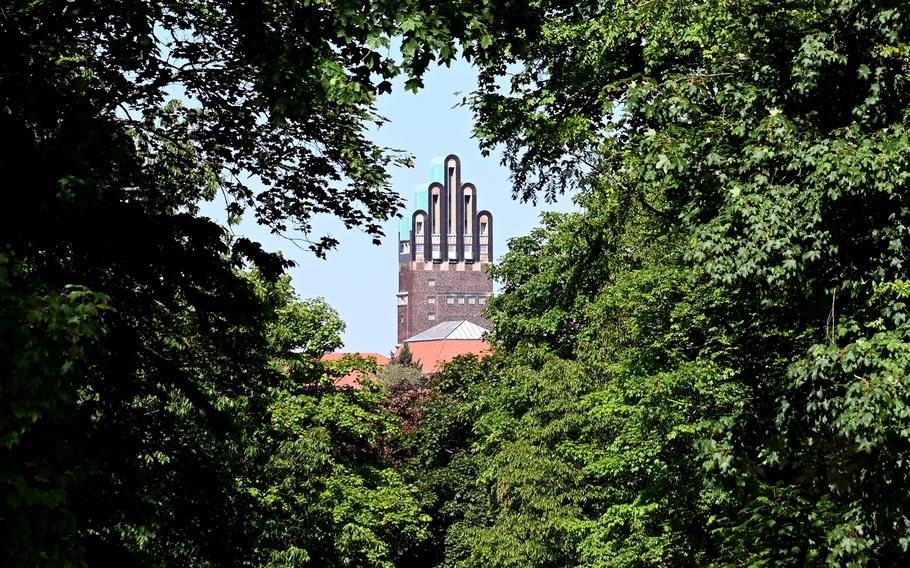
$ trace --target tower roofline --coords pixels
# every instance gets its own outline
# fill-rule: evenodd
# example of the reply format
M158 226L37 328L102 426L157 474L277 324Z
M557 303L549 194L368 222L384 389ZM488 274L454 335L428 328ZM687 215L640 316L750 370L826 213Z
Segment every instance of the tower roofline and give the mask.
M489 323L481 314L494 289L486 265L493 259L493 217L489 210L478 210L479 191L475 183L462 180L462 161L455 153L433 159L430 178L415 195L415 201L405 215L407 227L403 230L399 253L398 340L413 339L422 332L438 324L452 321L471 322L463 328L487 328ZM418 339L415 345L425 344ZM423 201L417 202L418 194Z

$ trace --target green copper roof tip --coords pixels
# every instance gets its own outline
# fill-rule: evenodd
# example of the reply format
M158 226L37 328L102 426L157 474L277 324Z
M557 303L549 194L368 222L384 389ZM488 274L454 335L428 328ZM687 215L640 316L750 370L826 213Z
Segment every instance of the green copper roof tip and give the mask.
M421 209L426 211L428 208L428 187L429 183L425 183L415 187L413 201L411 210L412 214L413 212Z
M442 156L437 156L432 159L431 162L430 183L434 182L443 183L444 181L444 162L445 158Z
M413 199L410 205L404 212L403 216L399 221L399 228L400 240L409 240L411 231L412 219L413 213L418 210L422 210L426 211L428 207L428 183L416 185L414 189Z

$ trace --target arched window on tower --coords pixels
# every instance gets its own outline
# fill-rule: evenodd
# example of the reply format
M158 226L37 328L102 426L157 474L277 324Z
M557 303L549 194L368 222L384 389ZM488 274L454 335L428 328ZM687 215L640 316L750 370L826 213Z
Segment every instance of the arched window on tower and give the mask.
M448 197L447 234L454 235L457 229L457 180L456 172L457 168L457 163L454 158L447 161L448 179Z
M432 188L432 201L431 205L432 209L432 234L437 236L440 232L440 216L441 212L440 203L440 191L438 187Z
M474 212L472 208L473 204L473 190L469 187L464 188L464 226L463 233L467 236L471 235L473 231Z
M490 236L491 234L491 219L488 213L484 212L478 216L479 236L478 234L477 240L479 244L478 249L478 260L482 262L487 262L491 260Z
M413 229L414 235L414 253L411 258L420 261L425 260L425 230L427 223L426 214L423 212L418 212L414 217L414 225Z

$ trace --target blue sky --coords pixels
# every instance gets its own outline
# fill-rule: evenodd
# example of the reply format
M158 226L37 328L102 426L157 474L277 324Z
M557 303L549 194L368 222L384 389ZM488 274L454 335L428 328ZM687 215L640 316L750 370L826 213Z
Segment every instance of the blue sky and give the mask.
M398 168L390 171L393 185L410 203L415 186L429 180L431 158L454 153L462 159L462 180L473 182L478 189L478 209L489 209L494 217L494 254L498 258L505 252L507 239L528 233L536 224L540 211L551 209L567 210L572 207L569 197L563 197L557 205L541 204L537 207L512 200L507 170L499 165L498 153L484 159L471 135L473 116L467 108L455 107L462 97L455 92L469 92L474 85L476 73L466 62L458 61L451 66L432 69L425 78L425 88L415 94L399 88L378 100L379 112L390 121L373 133L373 140L383 146L405 150L414 156L415 168ZM361 232L347 229L329 217L314 221L314 235L330 234L340 240L340 245L323 260L283 239L274 236L252 222L244 222L235 232L258 240L269 250L278 250L298 264L289 271L295 288L302 298L324 297L340 314L347 326L343 338L345 351L389 353L396 345L397 242L398 219L390 220L385 226L386 237L380 246L371 245L371 239ZM216 215L206 206L206 213Z

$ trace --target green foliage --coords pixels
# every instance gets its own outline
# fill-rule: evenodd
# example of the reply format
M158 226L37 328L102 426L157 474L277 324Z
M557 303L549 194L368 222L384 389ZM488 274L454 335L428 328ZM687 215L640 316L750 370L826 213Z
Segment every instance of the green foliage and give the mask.
M576 335L583 324L585 306L597 292L609 273L606 253L611 247L596 230L591 227L579 214L564 214L548 213L543 216L541 226L533 230L530 235L510 240L508 252L492 272L493 277L503 283L502 293L491 298L487 312L494 326L493 337L506 349L513 349L522 344L547 345L563 356L571 356Z
M246 213L279 234L298 230L317 255L335 246L335 239L308 234L313 215L330 214L378 239L382 222L396 214L400 198L389 188L386 167L407 158L369 142L365 133L379 121L372 104L403 73L415 88L430 62L452 60L458 37L485 36L488 21L462 6L426 11L420 3L368 6L357 3L176 1L75 2L18 0L4 3L0 20L0 123L7 149L0 157L0 177L10 190L0 216L0 306L3 356L0 545L4 565L228 565L315 562L381 565L421 536L421 520L408 496L410 490L382 463L379 433L388 434L393 419L378 406L377 393L331 394L313 357L337 344L341 323L321 300L302 304L287 297L287 282L274 283L290 263L247 238L236 238L198 212L201 201L222 198L232 220ZM293 429L263 430L277 410L322 431L311 456L328 467L311 485L277 469L279 441L295 453ZM266 474L302 491L282 497L294 502L291 513L318 523L321 534L304 539L305 523L286 536L262 517L262 503L247 488L261 487ZM406 39L400 61L387 55L392 36ZM308 377L312 390L286 384L287 376ZM254 266L259 276L245 277L240 271ZM327 513L310 513L323 500Z
M385 390L389 392L396 392L405 390L419 386L422 382L420 368L401 362L392 361L388 364L380 368L377 373L378 384Z
M429 519L420 508L416 486L407 482L391 460L389 442L398 436L401 420L383 407L386 395L373 383L365 382L362 389L335 389L330 378L347 374L354 370L379 374L380 382L387 367L377 369L375 361L357 358L337 365L313 361L311 353L297 351L298 366L290 365L288 374L269 409L271 424L263 434L275 449L266 468L266 474L253 477L262 494L274 497L265 499L266 509L261 514L290 549L306 549L311 563L320 566L388 566L428 537L427 527ZM314 322L314 315L319 314L319 324L309 328L312 333L321 332L327 348L339 345L340 323L334 311L326 312L326 305L298 305L297 320L284 320L278 324L291 330L305 329Z
M281 306L269 327L272 337L296 337L277 364L286 373L279 386L270 391L265 422L259 425L246 451L256 464L243 476L241 490L256 504L252 527L260 533L259 557L271 566L392 566L395 559L427 536L428 518L420 510L415 487L407 483L386 456L386 440L398 434L398 418L381 408L382 394L368 384L362 389L335 389L331 378L354 370L375 371L366 360L351 361L339 367L313 359L324 349L310 350L317 337L325 350L339 345L341 325L336 313L321 302L296 303L286 279L277 286L261 285L265 294Z
M266 526L268 545L277 549L272 558L272 565L287 565L274 559L287 557L296 550L305 550L311 563L321 566L391 566L394 558L425 537L427 518L419 509L414 488L403 481L400 475L375 455L369 456L363 452L377 452L382 438L394 432L396 421L378 407L378 394L351 390L344 392L328 389L324 393L280 396L270 407L272 419L268 443L276 445L263 474L246 490L261 503L261 520Z
M413 355L408 344L404 342L397 357L393 357L393 361L405 367L414 365Z
M0 177L12 188L0 227L1 547L9 565L539 566L790 565L906 565L910 551L910 440L908 279L910 150L910 13L903 4L879 0L646 2L390 4L190 1L66 3L13 1L0 13L0 128L9 144L0 161ZM577 187L580 213L547 216L530 237L518 238L494 273L503 290L488 306L497 351L489 359L460 358L427 385L406 365L383 370L386 389L336 390L332 375L376 368L354 359L327 366L317 357L337 347L342 324L323 300L299 302L280 273L289 263L199 216L199 202L221 194L233 219L248 211L275 232L309 231L312 215L328 213L376 237L400 204L384 169L407 158L369 143L375 98L400 74L416 90L429 63L454 59L457 45L480 68L480 87L470 99L483 149L502 145L518 197L534 200ZM307 241L318 255L336 243L319 237ZM401 37L401 61L387 56L392 37Z
M25 563L38 561L65 562L74 543L59 540L50 535L74 532L75 520L69 509L69 493L73 485L84 480L86 473L78 450L65 443L67 430L76 425L68 409L93 393L81 388L72 378L83 370L95 342L105 331L103 313L110 309L107 296L73 286L52 290L30 282L27 266L6 252L0 252L0 332L4 339L0 344L0 373L5 378L0 391L0 477L4 507L2 524L7 557ZM34 532L44 533L35 539Z
M475 439L473 426L481 411L473 402L483 398L474 394L484 392L494 381L490 359L477 360L471 357L459 357L442 368L442 373L433 376L432 394L419 401L420 416L419 427L411 430L402 440L401 447L404 455L410 458L404 469L420 489L421 503L432 519L430 526L431 537L409 555L403 565L440 565L451 553L449 547L458 547L461 542L449 536L449 528L467 518L472 518L483 513L484 491L476 482L482 458L469 451Z
M456 457L438 463L437 510L462 509L437 531L445 545L435 562L458 566L808 565L904 565L908 556L906 395L908 195L908 54L910 14L903 5L887 2L667 2L537 4L539 27L519 40L495 43L502 57L481 61L481 87L469 100L480 120L476 130L487 150L501 143L518 195L529 200L577 187L582 213L548 217L530 237L518 239L495 272L504 292L487 309L501 350L493 369L461 369L468 388L444 414L467 437L449 442ZM439 451L415 458L426 468Z
M483 35L493 15L465 6L439 6L430 11L417 1L369 6L359 2L258 2L238 4L219 0L162 0L70 5L51 0L37 2L18 0L5 5L2 31L6 57L2 65L3 130L19 145L15 152L21 160L47 134L67 143L60 148L45 138L48 159L55 148L68 152L76 164L96 163L91 179L106 182L112 173L104 165L147 154L172 156L144 166L141 174L189 181L170 197L181 205L220 190L233 217L249 211L274 230L310 232L312 215L330 214L378 239L382 234L381 223L395 214L402 202L389 186L386 167L411 163L405 154L376 146L365 136L369 126L384 122L372 106L379 94L391 91L393 78L403 74L413 90L432 61L447 64L457 55L456 41L464 38L467 57L476 51L471 38ZM88 172L59 166L44 172L51 184L70 176L86 180ZM338 242L325 235L307 242L320 255ZM403 37L400 60L389 55L392 37ZM116 167L117 175L140 174L134 169ZM114 187L146 187L133 180ZM118 159L106 163L110 149L119 153ZM202 185L192 172L205 172Z
M463 426L454 430L471 432L468 443L459 442L452 460L434 461L442 452L417 454L422 467L437 467L436 477L459 481L459 488L432 487L445 502L437 508L462 511L445 527L445 565L546 566L584 565L703 564L714 558L715 548L706 530L716 507L696 443L704 436L710 420L738 408L743 392L722 360L701 343L711 322L701 314L721 309L726 301L710 286L690 281L680 258L680 247L647 238L635 244L637 251L614 257L616 278L584 306L583 323L574 337L576 361L562 360L546 348L522 346L479 369L449 369L449 380L468 384L454 401L447 395L439 406L426 411L422 431L454 428L433 422L434 412L460 416ZM473 474L468 480L456 476L467 468ZM470 494L471 509L464 505L464 493ZM623 242L632 246L633 235L626 234Z

